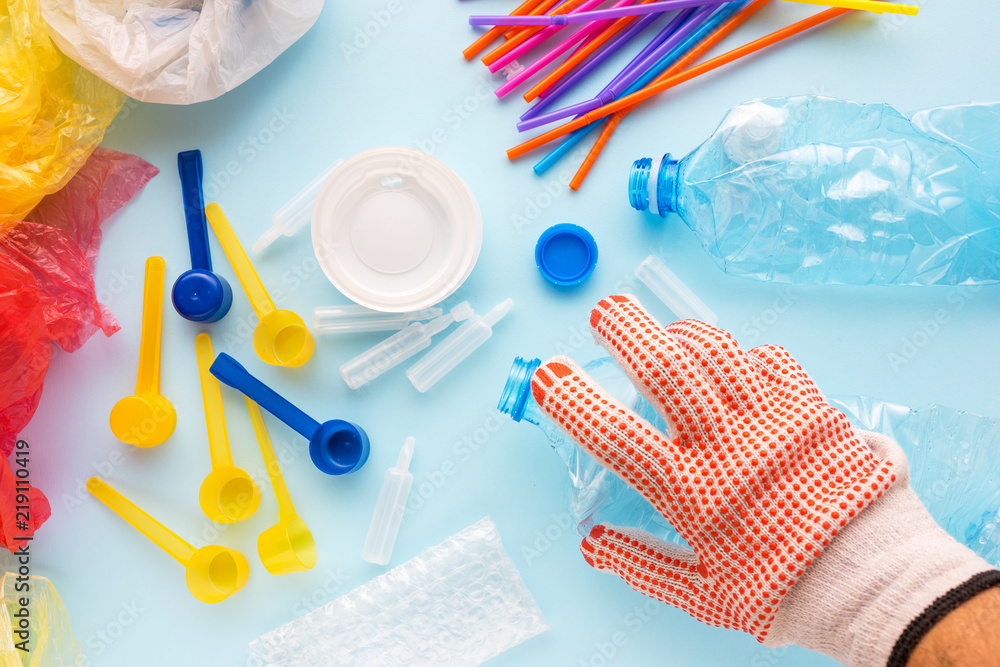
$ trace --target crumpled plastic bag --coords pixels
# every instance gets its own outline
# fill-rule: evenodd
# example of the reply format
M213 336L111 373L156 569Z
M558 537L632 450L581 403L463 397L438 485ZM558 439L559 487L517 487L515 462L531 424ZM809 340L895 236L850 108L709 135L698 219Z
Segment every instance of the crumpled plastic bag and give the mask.
M0 627L0 667L61 667L87 664L83 648L73 635L68 611L50 580L40 576L31 576L21 579L16 572L6 572L0 581ZM23 616L20 600L26 597L30 600L27 618ZM23 640L19 632L27 633L26 651L22 651L17 645ZM28 625L22 628L22 620Z
M239 85L261 70L304 34L315 22L323 6L323 0L153 0L146 2L131 0L41 0L44 16L60 49L81 65L130 96L141 101L174 104L190 104L215 98Z
M49 39L49 30L41 15L38 0L0 0L0 150L0 223L21 220L44 196L55 192L72 178L101 140L106 129L120 109L125 99L122 94L63 55Z
M9 457L19 432L28 424L37 406L50 358L53 341L69 353L76 350L98 330L109 336L120 328L112 314L97 299L92 270L99 243L101 222L131 199L158 172L157 168L135 156L98 148L65 188L41 201L29 221L0 223L0 345L0 456ZM16 492L13 473L7 461L0 463L0 545L12 550ZM46 498L36 489L31 489L30 528L17 534L31 534L51 514Z

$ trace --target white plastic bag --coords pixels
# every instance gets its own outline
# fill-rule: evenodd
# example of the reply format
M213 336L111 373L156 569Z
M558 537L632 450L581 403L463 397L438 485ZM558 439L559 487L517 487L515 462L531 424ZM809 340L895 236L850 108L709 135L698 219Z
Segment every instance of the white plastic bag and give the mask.
M41 0L43 14L52 32L51 37L66 55L128 95L141 101L175 104L190 104L215 98L242 83L262 69L310 28L322 10L323 0L116 0Z

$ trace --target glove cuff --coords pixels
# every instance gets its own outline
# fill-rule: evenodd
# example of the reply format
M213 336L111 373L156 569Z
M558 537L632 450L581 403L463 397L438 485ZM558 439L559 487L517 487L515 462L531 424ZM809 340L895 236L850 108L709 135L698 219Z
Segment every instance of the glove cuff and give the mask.
M1000 572L943 531L935 522L908 483L905 455L893 441L878 434L858 433L878 457L891 459L902 473L894 485L844 527L806 571L781 602L765 644L771 646L794 643L826 654L851 667L883 665L902 666L925 633L944 615L979 592L1000 582Z

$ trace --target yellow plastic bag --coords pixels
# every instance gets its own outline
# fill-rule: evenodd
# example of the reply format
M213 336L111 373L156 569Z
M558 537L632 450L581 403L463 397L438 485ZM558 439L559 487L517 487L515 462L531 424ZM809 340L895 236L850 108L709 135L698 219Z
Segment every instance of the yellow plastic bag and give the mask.
M63 667L86 664L83 648L73 635L68 612L51 582L43 576L20 577L15 572L7 572L0 581L0 649L0 667ZM17 643L28 641L19 648ZM29 602L26 607L20 602Z
M50 40L48 28L42 17L38 0L0 0L0 222L19 221L46 195L55 192L74 175L101 140L105 130L124 103L124 95L62 54Z

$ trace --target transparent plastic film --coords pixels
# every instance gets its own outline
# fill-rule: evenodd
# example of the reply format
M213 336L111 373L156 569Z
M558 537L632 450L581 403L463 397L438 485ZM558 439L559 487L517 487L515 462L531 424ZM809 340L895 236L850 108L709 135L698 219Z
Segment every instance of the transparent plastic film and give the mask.
M0 590L3 606L0 616L0 664L4 667L62 667L66 665L87 664L82 646L73 635L69 614L54 586L47 578L38 576L20 577L15 572L6 572L0 580ZM30 607L22 607L20 601L29 595ZM27 623L27 628L22 625L22 619ZM25 608L30 611L24 616Z
M479 664L548 629L542 614L502 545L494 523L487 517L347 594L251 642L250 649L261 667L328 667L362 665L367 667L426 666L470 667Z

